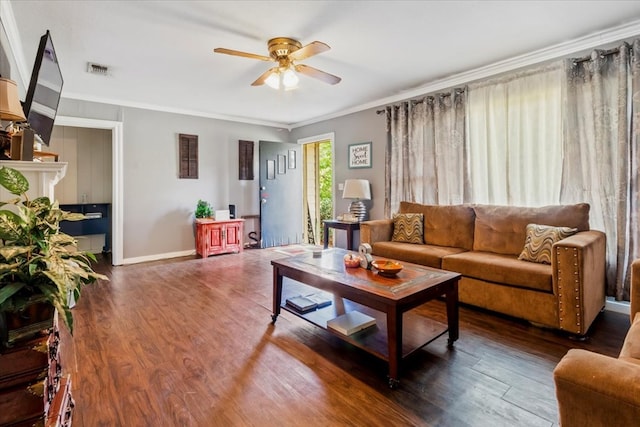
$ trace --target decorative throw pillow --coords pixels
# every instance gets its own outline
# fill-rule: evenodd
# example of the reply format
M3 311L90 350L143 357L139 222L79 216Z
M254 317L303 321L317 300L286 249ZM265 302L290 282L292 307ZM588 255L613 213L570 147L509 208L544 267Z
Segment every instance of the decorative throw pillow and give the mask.
M533 224L528 224L526 228L526 238L524 248L517 259L528 261L547 264L551 264L551 256L553 244L578 232L577 228L561 227Z
M397 242L402 242L420 244L424 244L424 238L423 213L405 213L403 214L394 214L393 219L394 224L393 231L392 241Z

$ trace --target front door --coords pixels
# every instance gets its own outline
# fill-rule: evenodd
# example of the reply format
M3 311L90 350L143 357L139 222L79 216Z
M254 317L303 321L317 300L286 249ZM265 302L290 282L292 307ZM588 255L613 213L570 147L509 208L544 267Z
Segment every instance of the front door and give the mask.
M303 238L302 190L302 164L301 147L297 144L263 141L259 141L260 204L261 247L264 248L297 243L301 243Z

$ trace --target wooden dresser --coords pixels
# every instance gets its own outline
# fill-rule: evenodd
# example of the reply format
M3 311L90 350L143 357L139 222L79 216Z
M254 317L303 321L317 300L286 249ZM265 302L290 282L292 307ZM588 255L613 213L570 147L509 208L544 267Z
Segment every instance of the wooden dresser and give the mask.
M218 221L210 219L196 219L196 253L202 257L207 257L211 255L236 252L243 252L243 233L244 219L235 219Z
M52 328L28 339L14 342L10 348L0 348L0 426L44 426L48 427L71 426L74 403L71 394L71 375L63 376L61 361L62 348L56 313Z

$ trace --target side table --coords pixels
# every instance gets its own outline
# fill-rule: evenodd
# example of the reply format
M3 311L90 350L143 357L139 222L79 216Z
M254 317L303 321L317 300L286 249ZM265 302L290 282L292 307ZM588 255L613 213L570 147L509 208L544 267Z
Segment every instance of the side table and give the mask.
M360 229L360 222L348 222L333 220L323 220L324 230L324 249L328 248L328 236L329 228L347 230L347 250L353 250L353 232Z

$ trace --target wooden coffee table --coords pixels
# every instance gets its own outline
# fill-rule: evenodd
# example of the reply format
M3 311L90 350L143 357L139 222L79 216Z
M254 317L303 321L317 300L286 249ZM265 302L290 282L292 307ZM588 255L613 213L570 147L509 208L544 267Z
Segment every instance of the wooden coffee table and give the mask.
M273 308L272 323L276 322L282 308L318 326L326 329L328 320L346 312L356 309L376 318L376 325L351 335L343 335L328 328L327 330L344 340L388 362L389 366L389 387L398 387L401 361L412 353L448 332L448 346L452 346L459 336L458 317L458 282L461 274L403 262L404 268L395 278L383 277L373 271L362 268L345 268L343 260L344 255L351 252L337 248L323 250L321 257L316 258L310 253L270 261L273 266ZM310 290L308 286L332 293L335 299L330 306L303 314L285 305L286 298ZM410 312L414 308L440 296L445 296L447 308L447 325ZM292 279L283 288L283 277Z

